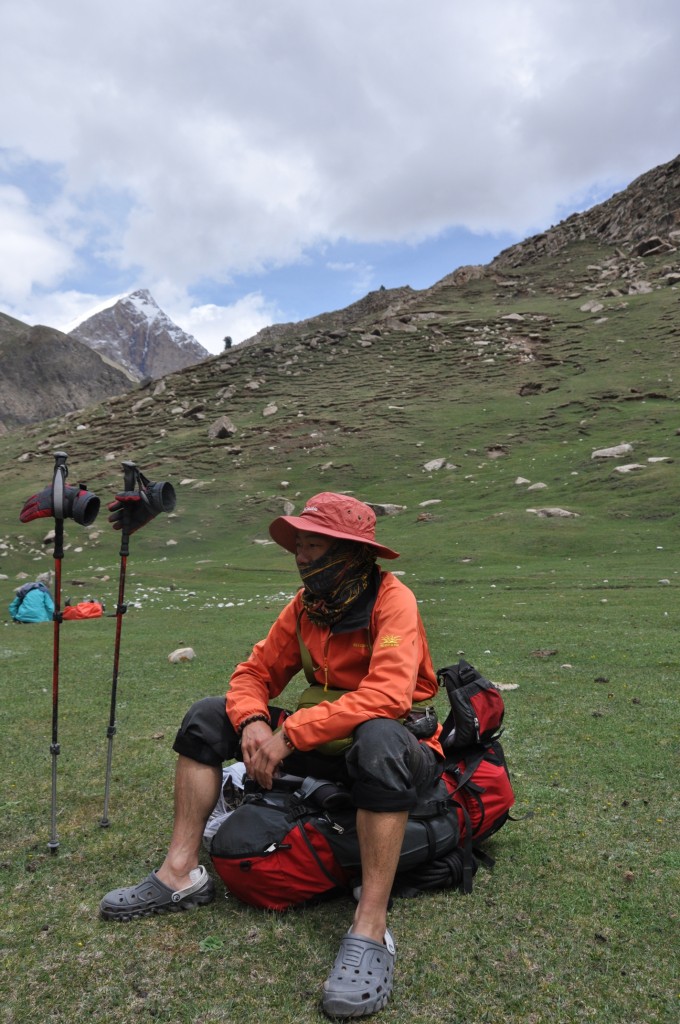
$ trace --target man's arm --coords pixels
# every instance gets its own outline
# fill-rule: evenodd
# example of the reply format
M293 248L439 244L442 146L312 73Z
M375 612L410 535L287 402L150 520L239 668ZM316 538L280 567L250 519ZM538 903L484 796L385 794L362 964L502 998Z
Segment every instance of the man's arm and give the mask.
M250 657L236 667L230 679L226 699L226 712L236 731L253 716L264 715L268 717L268 703L280 694L293 676L300 670L301 662L296 633L297 608L295 599L284 608L273 624L266 638L255 645Z

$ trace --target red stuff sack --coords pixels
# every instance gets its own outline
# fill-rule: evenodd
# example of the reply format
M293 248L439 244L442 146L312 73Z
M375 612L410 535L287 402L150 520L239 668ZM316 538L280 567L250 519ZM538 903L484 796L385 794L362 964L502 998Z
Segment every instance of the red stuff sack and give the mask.
M97 601L84 601L74 605L66 605L63 610L62 617L65 620L76 620L96 618L101 617L103 613L103 607L101 603Z
M456 664L437 671L438 684L446 688L451 710L443 725L440 741L446 754L451 755L456 751L465 750L472 745L487 744L500 735L505 707L500 691L468 662L461 660Z
M458 813L461 844L470 839L479 844L499 830L508 819L510 810L514 803L514 793L500 744L496 741L477 756L463 758L454 763L448 763L442 777L447 788L454 801Z

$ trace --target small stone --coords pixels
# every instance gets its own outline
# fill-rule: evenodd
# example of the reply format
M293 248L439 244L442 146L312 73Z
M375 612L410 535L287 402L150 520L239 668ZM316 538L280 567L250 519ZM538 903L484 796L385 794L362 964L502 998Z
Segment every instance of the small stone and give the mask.
M172 652L168 657L168 662L175 663L184 662L193 660L196 656L192 647L184 647L183 648L179 648Z

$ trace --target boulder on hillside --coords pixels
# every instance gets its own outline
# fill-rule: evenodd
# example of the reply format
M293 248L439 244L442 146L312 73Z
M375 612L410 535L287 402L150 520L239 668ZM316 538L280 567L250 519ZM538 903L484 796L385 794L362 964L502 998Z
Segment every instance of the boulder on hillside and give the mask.
M365 502L375 512L376 516L391 515L396 515L406 510L406 506L387 503L383 503Z
M228 416L224 415L217 419L208 429L208 436L213 439L222 439L232 437L237 433L237 429Z
M633 449L632 445L628 443L623 443L616 446L595 450L591 454L591 459L600 458L618 458L628 454L632 453Z
M665 241L657 236L644 239L637 244L634 249L635 254L641 256L648 256L662 252L670 251L672 247L669 242Z
M527 509L526 511L537 515L538 517L545 518L559 517L564 518L576 518L580 516L580 514L558 507L543 507L545 508Z

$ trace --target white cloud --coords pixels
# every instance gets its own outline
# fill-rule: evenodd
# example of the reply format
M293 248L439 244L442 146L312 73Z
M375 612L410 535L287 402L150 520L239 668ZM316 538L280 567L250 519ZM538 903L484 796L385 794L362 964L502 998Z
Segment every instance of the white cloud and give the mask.
M362 262L345 262L331 261L326 264L328 269L336 273L346 275L350 281L352 292L357 296L361 296L371 289L373 283L374 269L372 265Z
M3 299L10 303L16 303L26 299L35 285L50 287L57 283L61 275L69 269L73 261L69 248L50 235L49 225L31 210L27 197L16 187L0 185L0 266L2 273L0 292Z
M191 334L210 352L216 354L224 350L224 340L227 336L231 338L234 345L253 336L261 329L281 319L280 311L274 306L268 304L262 295L257 293L250 293L227 307L210 303L199 305L193 305L188 308L168 306L165 310L170 318L184 330Z

